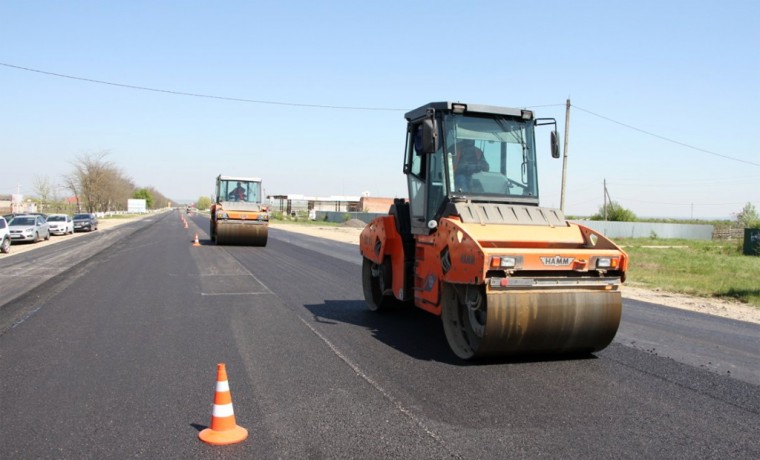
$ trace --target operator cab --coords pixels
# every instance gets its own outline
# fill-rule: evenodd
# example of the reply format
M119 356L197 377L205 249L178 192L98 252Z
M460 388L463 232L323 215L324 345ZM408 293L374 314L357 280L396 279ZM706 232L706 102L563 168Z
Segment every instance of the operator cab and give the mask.
M538 207L539 201L534 126L541 124L555 124L555 130L552 134L552 156L558 157L556 122L552 119L535 119L531 110L445 102L431 103L409 112L405 116L408 121L406 151L404 169L408 182L412 233L428 233L436 227L438 219L455 213L451 203L488 203Z
M216 196L219 203L227 201L253 203L261 203L261 179L255 178L248 178L229 176L219 176L217 182Z

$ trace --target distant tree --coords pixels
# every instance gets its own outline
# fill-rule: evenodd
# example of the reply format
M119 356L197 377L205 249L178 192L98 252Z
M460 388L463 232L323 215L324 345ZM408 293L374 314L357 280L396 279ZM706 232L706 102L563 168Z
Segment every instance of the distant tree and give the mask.
M170 206L171 200L169 199L152 186L146 187L146 188L151 194L153 198L153 205L155 209L165 208Z
M201 210L205 210L210 208L212 203L212 201L210 197L204 196L202 196L197 199L196 205L197 209Z
M40 205L40 209L44 210L48 209L49 205L55 200L55 186L49 177L44 175L42 176L33 176L33 188Z
M76 157L73 163L75 170L73 174L79 194L81 204L86 212L94 212L98 206L99 198L103 191L105 179L103 170L107 167L107 162L103 159L107 154L105 151L97 154L84 154Z
M633 212L623 207L618 203L614 201L611 201L605 205L600 206L598 213L590 217L591 220L601 220L627 222L635 222L637 219Z
M76 211L99 212L126 210L129 198L146 199L146 207L152 209L168 207L170 202L165 196L152 187L145 187L137 188L131 178L127 176L115 165L107 159L108 151L78 155L72 163L73 171L63 176L63 186L71 192L76 199Z
M154 199L152 194L150 190L146 188L138 188L133 192L132 197L134 199L144 199L146 202L146 209L153 209L153 205Z
M64 183L64 187L69 190L76 201L76 212L82 212L80 197L78 177L75 171L68 174L64 175L63 179Z
M735 214L737 223L739 227L744 228L752 228L760 225L760 217L756 209L752 203L748 202L741 211Z
M42 175L44 176L33 176L33 186L36 196L43 202L48 201L53 198L54 191L55 187L51 180L48 176Z
M104 192L103 199L100 209L102 211L125 210L127 209L128 202L135 190L135 185L133 181L122 173L121 170L115 167L108 171L109 178Z
M135 187L131 179L124 175L120 169L106 159L108 151L78 155L72 163L74 171L66 177L66 186L77 196L78 208L83 208L89 212L121 210L126 210L128 200L134 191Z

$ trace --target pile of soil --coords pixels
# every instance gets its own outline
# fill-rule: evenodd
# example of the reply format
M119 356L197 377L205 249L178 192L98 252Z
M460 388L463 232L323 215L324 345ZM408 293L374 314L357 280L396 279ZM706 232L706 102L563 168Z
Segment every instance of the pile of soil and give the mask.
M357 219L349 219L349 220L345 222L341 225L342 227L357 228L364 228L367 224L361 220Z

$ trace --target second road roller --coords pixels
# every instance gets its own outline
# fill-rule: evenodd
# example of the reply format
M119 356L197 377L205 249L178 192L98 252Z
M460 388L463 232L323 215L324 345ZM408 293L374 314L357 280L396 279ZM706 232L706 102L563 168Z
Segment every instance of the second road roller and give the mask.
M450 349L462 359L496 356L545 355L564 353L582 354L603 350L613 339L620 323L622 303L621 294L629 255L602 234L566 219L561 210L540 206L535 132L537 127L551 125L550 148L553 157L560 158L556 119L536 118L532 110L450 102L429 103L405 114L407 122L406 147L403 170L407 178L409 199L396 199L388 214L372 220L360 234L360 251L363 258L362 277L364 296L371 311L394 306L413 305L441 317Z
M211 208L210 223L210 238L219 245L236 245L265 246L268 238L269 213L267 207L262 204L262 179L253 177L244 177L219 175L216 180L215 201Z

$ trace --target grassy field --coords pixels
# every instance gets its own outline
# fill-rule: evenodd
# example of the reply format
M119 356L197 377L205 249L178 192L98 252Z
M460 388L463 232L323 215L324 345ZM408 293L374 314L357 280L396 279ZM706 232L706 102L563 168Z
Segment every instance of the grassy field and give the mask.
M641 239L615 239L616 243L622 246L630 257L628 281L632 285L694 295L735 299L760 308L760 257L742 255L741 245L735 241L705 241L683 240Z
M282 212L272 212L269 220L273 223L296 224L308 226L319 226L338 227L343 225L343 223L337 223L320 220L313 220L309 219L307 214L301 212L297 218L293 218L288 216L284 216Z

